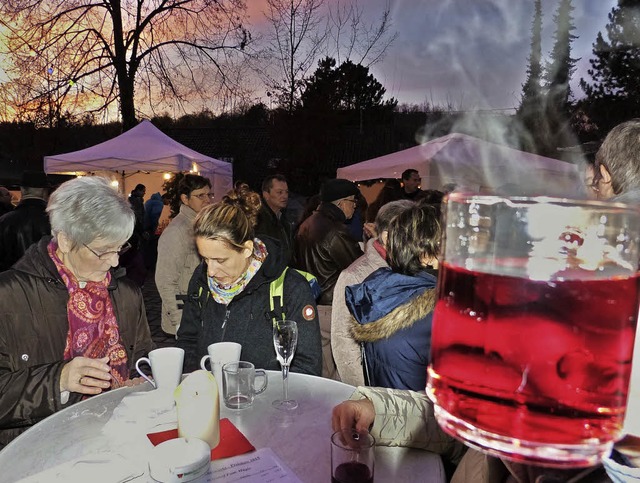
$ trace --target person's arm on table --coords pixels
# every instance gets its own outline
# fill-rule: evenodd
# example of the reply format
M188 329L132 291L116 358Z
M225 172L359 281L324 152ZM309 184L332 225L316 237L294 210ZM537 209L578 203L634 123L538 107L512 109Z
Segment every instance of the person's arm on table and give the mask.
M291 371L320 376L322 371L322 352L320 331L316 304L308 282L305 278L293 269L289 269L286 274L284 288L285 312L287 319L296 321L298 328L298 344L291 365ZM307 320L311 315L311 319Z
M0 350L0 397L0 427L7 428L31 425L71 404L78 402L82 396L98 394L110 387L110 368L106 362L109 359L93 359L77 357L70 361L60 361L12 370L6 351Z
M358 387L350 401L346 401L335 407L333 411L332 425L334 429L355 427L357 429L368 429L375 438L378 445L387 446L400 446L424 449L444 456L455 464L459 462L466 450L464 445L441 430L434 416L432 404L425 394L412 391L367 387Z
M507 481L518 481L524 483L565 481L588 482L592 483L608 481L599 467L572 469L567 470L549 468L504 461L473 450L467 450L463 443L445 434L437 424L433 411L433 405L425 394L412 391L367 387L358 387L351 400L343 402L334 408L332 416L332 426L334 430L353 427L357 430L368 429L376 439L376 444L387 446L404 446L423 449L442 455L458 467L452 481L470 483L499 483ZM464 455L464 461L460 463Z

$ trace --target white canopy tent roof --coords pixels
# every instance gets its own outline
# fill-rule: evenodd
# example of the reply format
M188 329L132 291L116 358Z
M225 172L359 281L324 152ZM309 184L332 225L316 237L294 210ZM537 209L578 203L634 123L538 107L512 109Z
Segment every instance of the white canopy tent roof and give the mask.
M581 173L574 164L540 156L481 140L464 134L453 133L421 145L338 169L337 177L357 181L380 178L400 178L404 170L411 168L417 170L422 177L422 189L440 189L448 183L455 183L458 188L480 193L490 193L508 184L515 184L523 188L526 194L535 194L568 197L583 197L584 190Z
M46 173L64 173L114 171L122 175L143 172L143 173L182 172L195 171L211 180L214 193L223 194L232 189L232 165L228 163L201 154L177 142L158 129L149 121L145 120L130 130L112 139L85 149L69 153L44 157L44 168Z

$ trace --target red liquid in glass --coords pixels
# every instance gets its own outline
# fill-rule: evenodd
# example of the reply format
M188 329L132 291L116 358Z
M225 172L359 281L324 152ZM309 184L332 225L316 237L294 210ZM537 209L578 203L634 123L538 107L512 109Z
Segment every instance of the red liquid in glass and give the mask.
M343 463L335 468L334 475L331 479L332 483L373 483L373 475L370 471L367 465L357 462L346 462L348 463Z
M631 364L638 304L637 276L587 280L577 268L553 281L534 281L516 277L473 272L444 263L441 267L437 303L434 314L429 391L437 400L438 405L451 415L487 432L530 442L566 445L583 444L592 438L609 442L618 435L623 421Z

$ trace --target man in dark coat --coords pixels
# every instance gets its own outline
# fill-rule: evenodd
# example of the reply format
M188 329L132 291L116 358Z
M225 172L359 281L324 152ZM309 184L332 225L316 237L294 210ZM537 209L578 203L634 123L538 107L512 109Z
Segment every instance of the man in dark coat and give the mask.
M359 193L357 186L351 181L344 179L334 179L326 181L321 190L321 202L317 209L300 225L296 238L294 267L309 272L316 276L321 287L322 291L318 304L331 305L333 297L333 290L340 272L346 268L354 261L363 254L358 242L352 238L344 223L353 216L356 208L356 197Z
M258 216L257 224L255 230L256 236L268 236L279 240L285 256L285 262L288 264L292 256L293 240L291 224L287 218L285 211L289 197L288 185L286 179L283 175L276 174L266 177L262 184L262 197L263 203Z
M321 202L317 209L300 226L295 240L294 251L294 267L309 272L316 276L321 287L322 292L318 302L318 314L322 338L323 358L323 377L338 378L336 368L331 349L331 308L334 288L341 272L363 254L358 242L352 238L344 222L353 216L356 209L356 197L359 193L357 186L351 181L344 179L333 179L326 182L321 189Z
M136 221L134 231L134 236L141 236L143 232L145 211L144 204L144 196L146 192L146 187L142 184L137 184L135 188L131 192L129 196L129 201L136 217Z
M43 236L50 235L51 229L46 209L49 192L49 184L45 173L38 171L24 171L20 187L22 198L14 210L0 217L0 271L8 270L15 262L19 260L29 247Z

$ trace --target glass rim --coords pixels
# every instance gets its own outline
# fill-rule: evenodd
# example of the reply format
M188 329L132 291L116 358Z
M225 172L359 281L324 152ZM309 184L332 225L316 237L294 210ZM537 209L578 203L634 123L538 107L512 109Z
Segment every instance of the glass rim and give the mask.
M564 197L540 196L512 196L483 194L459 192L453 192L446 195L446 200L458 203L465 204L476 202L485 205L489 205L503 203L515 206L525 206L537 204L541 204L556 205L570 207L574 206L579 207L587 207L600 208L606 210L620 210L638 213L640 214L640 207L622 202L616 201L584 199L579 199Z
M223 371L228 367L229 369L235 365L237 370L244 369L255 369L255 365L248 361L239 360L241 361L233 361L227 362L222 365L222 369Z
M359 451L363 449L368 449L374 447L376 442L375 437L365 430L359 431L355 430L355 428L349 429L344 428L336 431L331 436L331 443L336 446L344 450L351 451ZM350 446L342 441L344 440L340 436L344 434L349 435L358 443L356 446ZM358 435L359 439L353 438L354 433Z

